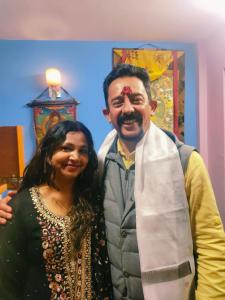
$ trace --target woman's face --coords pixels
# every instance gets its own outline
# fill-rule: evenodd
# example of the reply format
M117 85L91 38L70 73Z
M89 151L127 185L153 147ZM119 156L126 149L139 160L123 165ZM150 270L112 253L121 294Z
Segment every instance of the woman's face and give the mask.
M55 177L56 181L64 180L70 180L74 181L86 168L89 160L88 155L88 146L87 141L85 135L81 132L71 132L66 133L66 138L62 145L58 147L52 156L51 160L51 164L55 171Z

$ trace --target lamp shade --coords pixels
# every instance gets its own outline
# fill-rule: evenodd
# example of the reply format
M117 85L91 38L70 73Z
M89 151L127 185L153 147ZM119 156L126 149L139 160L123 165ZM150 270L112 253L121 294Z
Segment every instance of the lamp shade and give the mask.
M46 77L47 85L50 86L61 86L61 78L60 71L58 69L52 68L50 68L46 70Z

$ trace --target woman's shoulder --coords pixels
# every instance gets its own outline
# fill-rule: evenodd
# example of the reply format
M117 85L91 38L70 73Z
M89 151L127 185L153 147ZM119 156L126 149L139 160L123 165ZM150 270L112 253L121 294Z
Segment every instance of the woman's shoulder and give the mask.
M29 208L32 203L31 199L30 190L31 189L27 188L21 191L20 191L14 195L9 203L10 206L15 210L25 209L26 207L26 211Z

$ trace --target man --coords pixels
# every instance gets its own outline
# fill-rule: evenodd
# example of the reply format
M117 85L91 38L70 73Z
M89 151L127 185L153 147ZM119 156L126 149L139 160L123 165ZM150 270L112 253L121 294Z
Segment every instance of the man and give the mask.
M104 82L104 91L106 103L104 114L115 129L106 138L99 151L100 167L103 167L104 205L109 256L111 263L111 270L115 299L179 300L194 299L194 288L197 300L218 299L225 299L225 237L222 224L209 178L203 162L199 154L193 150L187 157L187 166L184 175L181 164L183 157L173 139L157 127L150 121L150 117L154 110L150 95L150 84L147 72L143 69L128 65L118 65L106 78ZM5 198L0 208L4 209L4 203L9 200Z

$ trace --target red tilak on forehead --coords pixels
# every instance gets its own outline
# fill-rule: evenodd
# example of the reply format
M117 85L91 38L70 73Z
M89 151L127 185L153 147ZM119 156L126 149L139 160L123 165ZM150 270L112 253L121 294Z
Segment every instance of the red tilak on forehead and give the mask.
M132 90L131 87L127 86L124 86L122 91L121 94L121 95L125 96L123 95L131 95L132 94Z

